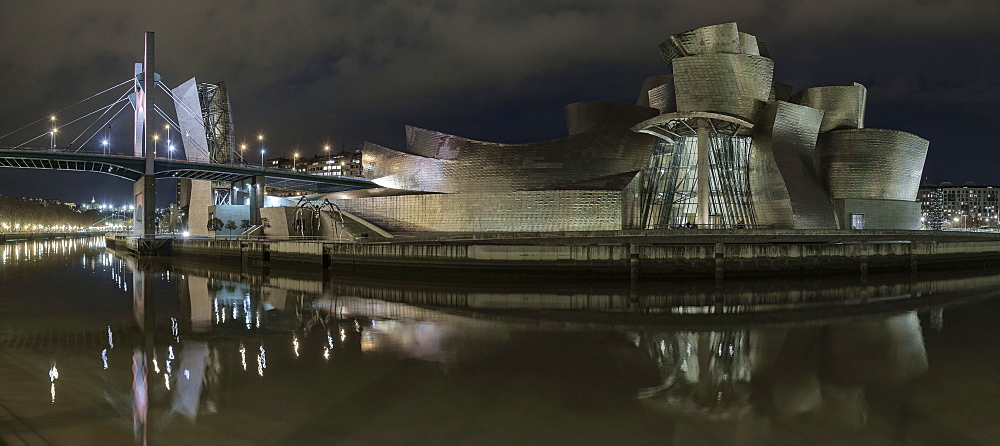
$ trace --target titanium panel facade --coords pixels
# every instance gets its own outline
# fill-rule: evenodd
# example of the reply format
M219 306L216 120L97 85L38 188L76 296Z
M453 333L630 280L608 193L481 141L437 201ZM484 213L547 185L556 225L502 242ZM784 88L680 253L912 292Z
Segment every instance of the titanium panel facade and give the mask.
M568 132L569 135L575 135L599 129L611 129L626 130L638 123L658 115L659 111L657 109L622 103L602 101L578 102L567 105L564 109Z
M864 116L866 104L867 90L863 85L856 83L851 86L825 86L806 89L798 92L791 96L790 102L822 110L825 112L823 122L820 128L820 132L843 129L855 129L864 128Z
M824 111L780 101L768 105L763 111L755 129L750 167L751 171L750 180L754 198L754 206L759 224L776 228L809 229L837 229L837 221L832 203L812 172L814 150Z
M753 55L761 55L756 37L750 34L742 32L739 32L740 44L740 52L744 54Z
M644 79L636 105L644 107L649 107L658 108L655 106L651 105L649 92L654 88L666 84L673 85L673 79L671 75L655 75Z
M677 111L677 107L676 98L674 90L674 85L671 78L671 81L651 89L647 92L650 105L650 107L657 109L662 113L672 113Z
M742 53L741 38L736 23L725 23L704 27L673 35L659 45L660 52L664 59L669 64L680 58L688 56L721 53L737 54Z
M563 188L563 186L640 170L647 161L654 142L653 137L624 130L600 130L553 140L522 144L510 144L483 142L407 126L408 154L366 142L362 152L362 161L365 177L386 188L445 193L496 192Z
M816 170L820 181L830 193L832 199L869 199L915 201L929 142L914 135L901 131L881 129L849 129L832 131L819 135L816 152Z
M206 134L198 91L198 84L195 78L192 78L172 90L175 100L174 104L181 134L185 159L191 161L208 163L210 159Z
M851 228L852 214L863 214L864 229L890 229L913 230L920 229L920 203L913 201L885 200L850 199L834 199L837 214L844 228Z
M711 54L679 58L674 61L674 83L678 112L704 111L722 113L753 121L761 108L770 98L772 87L773 61L765 57L740 54Z
M340 208L391 232L420 231L480 231L489 232L603 230L621 229L621 201L619 191L543 190L538 191L479 192L473 193L412 195L334 200Z

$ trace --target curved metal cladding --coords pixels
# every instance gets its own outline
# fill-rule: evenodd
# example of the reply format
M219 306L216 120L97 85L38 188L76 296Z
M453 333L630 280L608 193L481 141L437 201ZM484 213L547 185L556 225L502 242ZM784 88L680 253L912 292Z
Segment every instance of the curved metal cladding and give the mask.
M739 32L740 46L740 52L744 54L755 55L761 55L761 54L756 37L750 34L742 32Z
M793 94L790 98L790 102L818 109L824 110L825 114L820 128L820 132L843 129L855 129L864 128L864 117L866 104L867 90L863 85L856 83L851 86L826 86L809 88Z
M929 142L915 135L901 131L881 129L849 129L832 131L819 135L816 151L816 163L818 178L828 191L833 199L871 199L915 201Z
M365 141L362 148L362 169L365 178L371 179L377 184L385 188L433 192L437 190L445 171L445 161L397 151Z
M675 95L672 77L669 82L653 88L648 91L650 107L658 109L662 115L662 113L672 113L677 111L676 97Z
M781 101L770 104L762 111L760 119L756 124L750 163L750 180L755 212L759 223L778 228L809 229L836 229L838 225L835 210L829 196L823 189L812 173L812 159L802 157L813 152L824 111Z
M672 75L656 75L645 78L642 84L640 93L638 98L636 104L640 106L658 108L650 104L650 97L649 93L652 89L665 84L670 84L672 87L673 80Z
M736 23L726 23L703 27L673 35L659 45L660 53L668 64L677 59L688 56L718 53L742 53L741 38Z
M591 102L578 102L567 105L564 109L569 136L600 129L628 129L638 123L658 115L659 111L657 109L629 104L603 101L595 101Z
M773 60L764 57L742 54L710 54L706 55L685 57L674 60L673 67L677 106L679 112L707 111L727 114L753 121L761 108L768 100L771 94L773 71Z
M612 178L603 187L600 181L580 188L595 189L606 188L619 190L627 184L613 178L640 170L647 160L654 144L653 136L634 133L628 130L599 130L553 140L522 144L506 144L477 141L414 127L407 127L408 154L368 143L363 149L362 161L365 177L386 188L447 193L496 192L524 190L563 189L567 186L605 178Z

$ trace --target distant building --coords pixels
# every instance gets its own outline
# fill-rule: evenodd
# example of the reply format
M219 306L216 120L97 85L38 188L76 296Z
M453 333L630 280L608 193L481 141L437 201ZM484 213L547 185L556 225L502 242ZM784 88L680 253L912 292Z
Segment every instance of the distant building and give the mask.
M1000 216L1000 203L997 198L1000 194L1000 186L970 185L957 186L949 182L945 182L938 185L921 185L918 191L917 199L920 203L922 219L927 222L935 212L939 211L944 220L944 227L974 228L983 227L997 227ZM935 196L940 191L940 199L936 201Z
M295 158L291 159L283 157L270 158L265 161L265 167L271 169L292 170L313 175L326 176L341 176L362 177L361 150L352 152L341 152L329 155L317 155L310 158Z
M288 158L279 157L267 159L265 163L265 167L269 169L274 169L291 170L292 168L293 160Z
M361 153L360 150L353 152L341 152L328 156L319 156L299 161L298 168L308 174L324 176L339 176L362 177Z

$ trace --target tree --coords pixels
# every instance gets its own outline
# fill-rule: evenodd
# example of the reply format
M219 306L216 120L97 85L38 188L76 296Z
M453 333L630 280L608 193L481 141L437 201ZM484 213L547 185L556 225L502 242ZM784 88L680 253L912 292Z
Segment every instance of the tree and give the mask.
M207 229L210 231L218 231L220 230L225 226L221 219L217 218L213 218L208 221Z
M241 221L240 228L242 229L246 229L250 228L250 220L246 219L244 219Z
M232 231L238 228L236 222L232 220L228 220L225 225L224 228L230 231Z

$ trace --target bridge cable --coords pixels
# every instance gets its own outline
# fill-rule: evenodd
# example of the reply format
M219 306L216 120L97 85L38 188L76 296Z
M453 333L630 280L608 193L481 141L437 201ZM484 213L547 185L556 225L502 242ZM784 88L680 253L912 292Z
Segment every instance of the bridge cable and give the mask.
M170 119L159 107L154 104L154 109L163 119L167 121L173 125L180 131L180 125ZM208 159L211 159L210 154L207 148L197 147L192 147L192 149L199 149L205 154ZM185 150L185 160L187 160L187 145L186 147L183 134L181 134L181 143Z
M62 126L64 127L72 124L108 108L112 107L118 102L116 102L97 109L87 114L65 124ZM43 136L50 134L52 132L46 132L40 135L14 147L13 148L15 149L23 147L27 144Z
M78 152L92 139L103 129L103 124L86 140L81 145L75 152ZM123 105L118 111L107 120L107 123L109 123L119 114L127 108L127 105ZM119 101L122 102L128 102L126 101Z
M55 112L54 111L54 115L60 113L79 104L109 91L113 89L134 81L134 78L130 78L130 79L112 87L106 89L98 93L84 99L76 103ZM11 132L4 135L0 136L0 140L1 139L5 138L26 128L45 120L49 118L49 116L46 116Z
M172 121L166 113L162 111L159 107L154 104L154 110L165 120L169 123L173 125L180 131L180 126L176 122ZM184 143L184 137L181 133L181 144L185 149L185 160L187 160L187 150L186 152L187 147ZM207 149L204 149L205 154L208 155ZM194 149L198 149L198 147L194 147Z
M91 127L98 122L110 111L112 107L109 107L93 122L86 128L80 132L80 133L67 147L71 146L79 140ZM123 101L128 96L129 92L126 92L114 102L113 101L112 106L118 103ZM91 138L89 138L74 152L79 152L83 147ZM100 130L103 126L99 128Z
M175 105L180 105L183 110L191 116L195 118L195 123L196 121L203 131L208 131L203 121L204 117L196 114L173 94L173 92L161 81L156 84L162 90L170 97L174 100ZM209 149L198 144L199 147L193 147L192 149L199 150L205 154L207 159L211 161L211 155ZM160 112L164 119L169 120L158 107L154 105L155 109ZM176 124L176 128L181 131L179 124ZM187 147L185 145L185 159L187 159L186 152ZM182 144L185 142L182 132Z
M165 86L161 81L156 84L173 99L176 105L180 105L190 116L195 118L198 125L205 129L205 126L203 122L204 117L199 114L195 114L184 102L179 100L172 92L170 89Z

